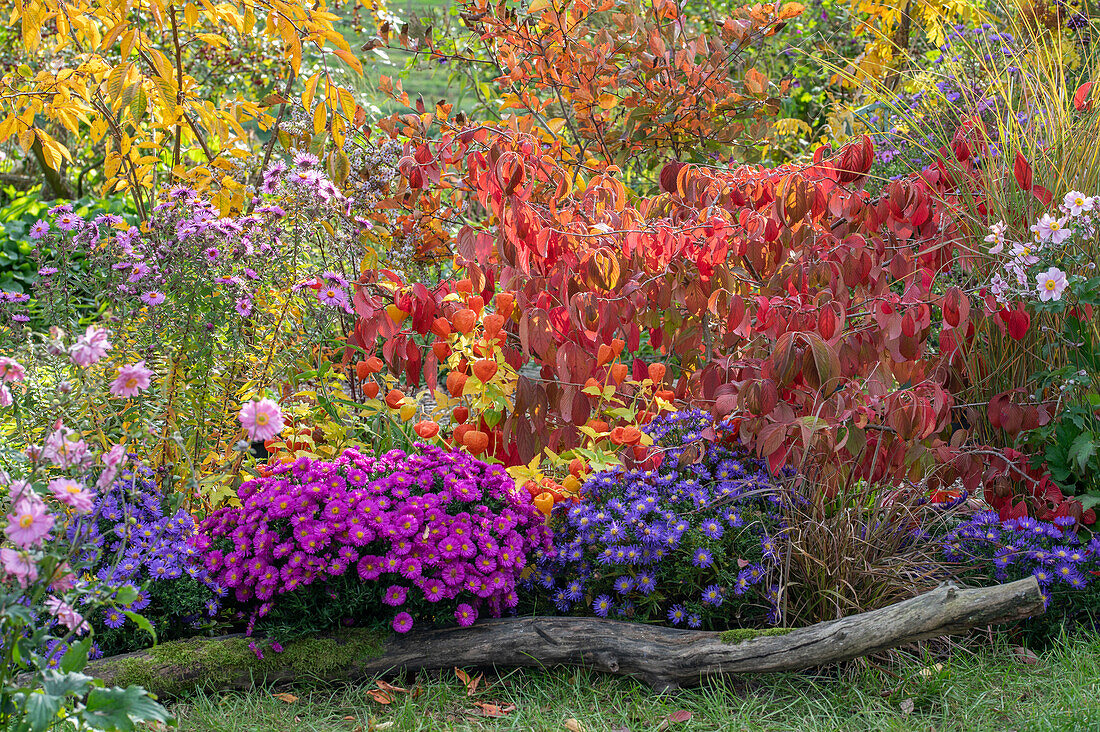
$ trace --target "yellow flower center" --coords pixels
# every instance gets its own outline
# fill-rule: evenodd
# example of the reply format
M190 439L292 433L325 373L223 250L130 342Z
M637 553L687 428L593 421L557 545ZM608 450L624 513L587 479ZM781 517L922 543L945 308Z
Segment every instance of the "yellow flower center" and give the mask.
M33 524L34 520L33 516L29 514L23 514L19 520L19 526L24 529L29 528Z
M130 377L125 383L125 388L130 389L136 388L138 383L136 377Z
M269 416L265 413L258 413L255 420L257 425L263 426L267 425L269 421Z
M1060 228L1060 224L1057 222L1053 222L1050 224L1050 228L1053 232L1054 231L1058 230Z
M1048 279L1045 284L1045 289L1052 291L1056 289L1056 282L1052 279Z
M330 298L334 298L336 296L336 292L331 289L326 291L326 296Z
M1084 202L1085 201L1081 198L1079 197L1075 199L1075 205L1079 206L1083 206Z
M73 484L69 484L71 485L66 486L66 491L70 494L77 494L81 491L80 486Z

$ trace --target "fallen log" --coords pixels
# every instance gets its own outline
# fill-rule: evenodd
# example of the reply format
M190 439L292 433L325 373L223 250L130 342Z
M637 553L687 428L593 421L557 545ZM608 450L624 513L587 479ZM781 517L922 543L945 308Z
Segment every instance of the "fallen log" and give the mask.
M480 622L471 627L430 630L398 636L359 629L336 635L299 639L276 654L268 641L235 636L174 641L143 651L90 662L86 672L112 685L138 684L162 696L175 696L197 687L212 689L250 688L254 683L278 683L313 677L328 680L345 680L452 667L536 667L574 665L639 679L660 690L695 684L712 675L792 671L836 663L922 640L1042 614L1043 602L1037 581L1031 577L1007 584L969 590L950 584L885 608L803 628L713 632L685 630L603 619L568 617L521 617Z

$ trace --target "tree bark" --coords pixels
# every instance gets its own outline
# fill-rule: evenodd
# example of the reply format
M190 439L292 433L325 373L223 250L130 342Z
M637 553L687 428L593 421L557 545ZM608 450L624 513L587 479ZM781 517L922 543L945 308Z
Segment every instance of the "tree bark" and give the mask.
M255 680L277 683L309 676L343 680L450 667L513 667L574 665L639 679L660 690L696 684L708 676L800 670L840 662L910 643L998 623L1008 622L1043 613L1043 602L1037 580L1030 578L987 588L965 589L949 584L885 608L803 628L787 630L713 632L685 630L612 620L569 617L529 617L492 620L469 627L432 630L388 637L367 649L361 636L355 640L326 638L333 650L296 648L290 643L282 654L274 654L265 640L255 641L265 652L262 662L253 651L239 652L249 641L241 637L209 638L167 643L153 649L92 662L86 671L110 684L142 683L151 691L170 696L196 686L248 689ZM350 648L350 642L360 645L340 659L340 648Z

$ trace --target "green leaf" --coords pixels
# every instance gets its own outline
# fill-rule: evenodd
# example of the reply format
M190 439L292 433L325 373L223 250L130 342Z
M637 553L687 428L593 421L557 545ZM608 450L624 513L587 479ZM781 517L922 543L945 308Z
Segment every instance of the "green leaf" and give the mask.
M139 629L144 630L149 633L152 638L154 645L156 644L156 633L150 621L142 615L136 612L128 610L123 610L124 614L137 625Z
M1067 453L1067 459L1076 462L1079 467L1080 471L1084 472L1091 459L1095 456L1097 447L1094 439L1094 435L1090 432L1082 432L1071 444Z
M119 730L123 732L130 732L135 729L135 722L143 722L154 721L169 722L171 718L167 710L153 699L143 687L134 686L123 689L119 687L93 689L88 696L87 704L81 715L87 725L96 730Z
M62 671L66 673L80 671L86 666L91 646L91 637L86 639L72 643L61 659L59 664Z
M93 687L93 677L78 673L63 673L50 669L43 674L42 687L47 695L62 698L73 694L82 696Z
M44 693L31 693L26 697L25 706L25 711L27 719L33 732L41 732L47 729L57 721L58 714L61 708L61 701L59 697Z

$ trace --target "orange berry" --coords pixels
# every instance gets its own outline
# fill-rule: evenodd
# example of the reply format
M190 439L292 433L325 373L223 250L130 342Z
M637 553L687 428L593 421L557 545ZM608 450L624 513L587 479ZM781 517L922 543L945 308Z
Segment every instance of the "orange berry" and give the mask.
M498 365L495 360L487 359L479 359L473 363L472 367L474 376L484 384L491 380L498 370Z
M378 383L373 381L362 384L362 389L364 396L369 399L373 399L377 397L380 389Z
M597 419L592 419L588 421L587 426L598 433L606 433L608 430L608 424L606 421Z
M415 433L423 439L430 439L438 434L439 430L439 426L435 421L426 420L417 423L414 427Z
M457 371L451 371L448 375L446 381L447 391L454 397L461 397L468 377L464 374Z
M666 371L666 365L659 363L648 364L647 370L649 378L656 384L663 381Z
M441 338L445 338L451 334L451 326L447 319L442 317L434 319L430 331Z
M500 332L505 322L505 317L497 313L488 314L484 319L484 327L486 335L491 338L497 336Z
M392 409L397 409L405 396L399 389L391 389L387 394L385 398L386 404Z
M457 446L464 445L465 435L474 428L468 424L459 424L454 429L452 433L453 442Z
M477 430L471 430L465 434L465 438L463 443L472 455L479 455L485 452L489 443L489 435L483 431Z
M468 308L457 311L452 317L452 322L456 330L464 334L468 334L472 331L477 320L477 314L472 310Z
M452 350L449 344L444 341L435 341L432 345L432 350L437 359L442 362L451 354Z
M511 318L514 308L514 295L510 292L500 292L495 297L496 310L506 318Z

